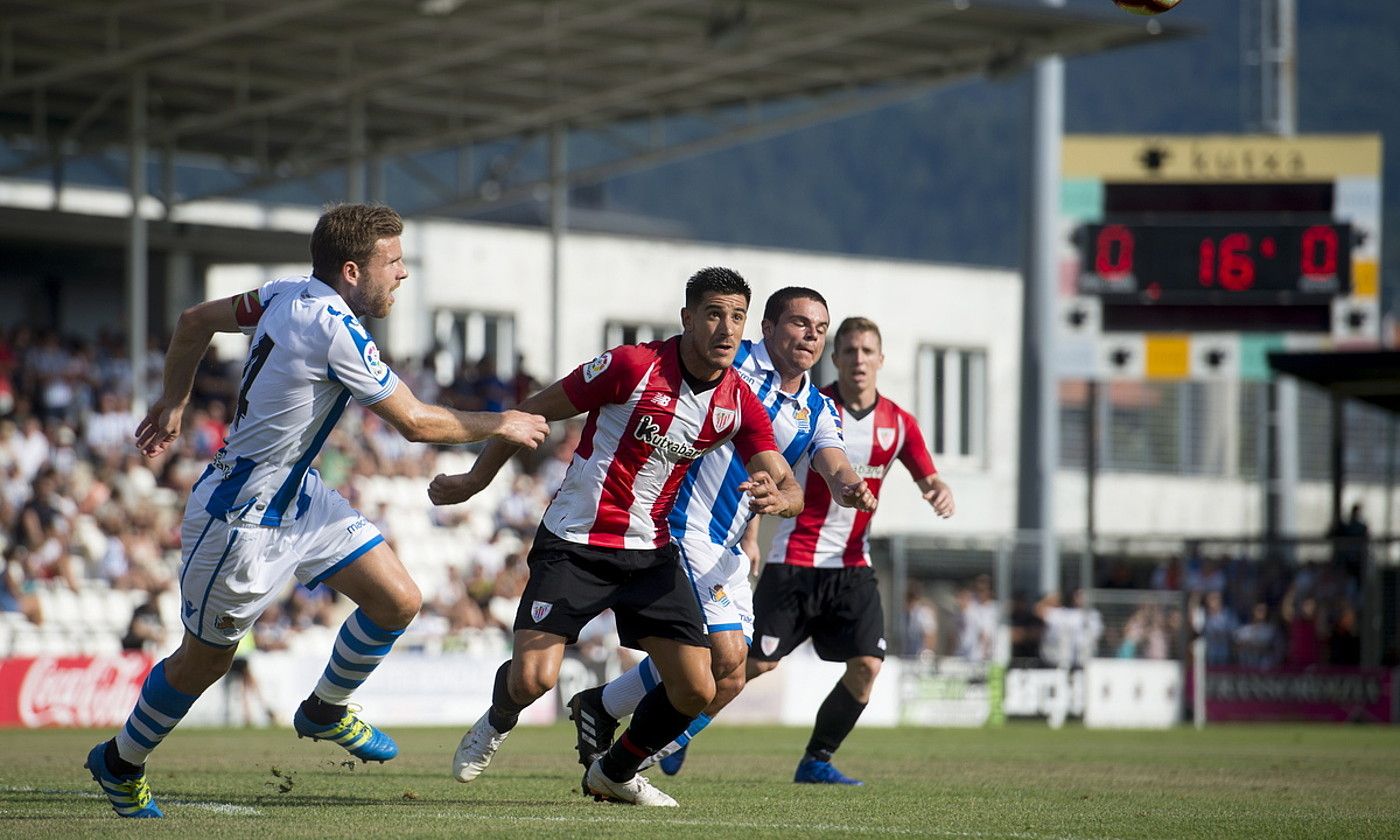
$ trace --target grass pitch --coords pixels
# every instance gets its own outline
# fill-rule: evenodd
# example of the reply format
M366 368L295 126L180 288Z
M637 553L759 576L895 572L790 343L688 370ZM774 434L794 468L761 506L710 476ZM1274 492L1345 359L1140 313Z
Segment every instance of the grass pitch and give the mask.
M1112 732L1022 724L987 730L875 729L856 731L838 756L838 766L868 783L862 788L797 785L790 782L807 730L720 725L703 734L680 777L668 778L653 769L652 780L680 801L680 809L643 809L596 803L579 795L572 727L521 728L508 740L487 773L467 786L452 781L447 768L461 730L395 729L402 754L388 765L361 765L330 744L298 741L290 730L176 730L150 764L150 781L168 816L165 821L123 821L116 818L80 766L89 747L109 732L0 731L0 837L191 837L238 840L269 838L549 837L674 838L857 836L1090 840L1105 838L1323 838L1400 837L1400 729L1327 726L1213 726L1204 731Z

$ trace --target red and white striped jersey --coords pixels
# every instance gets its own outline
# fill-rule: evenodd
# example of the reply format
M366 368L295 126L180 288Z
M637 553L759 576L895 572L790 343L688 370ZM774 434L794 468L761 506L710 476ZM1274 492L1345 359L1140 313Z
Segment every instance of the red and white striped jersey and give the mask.
M871 514L840 506L832 497L826 481L810 467L810 459L804 458L794 469L797 480L804 484L805 508L796 518L781 520L766 562L810 567L831 568L869 566L868 532ZM832 384L821 391L832 398L841 414L847 455L856 473L866 481L871 491L878 497L885 477L897 458L917 480L933 475L936 469L915 417L891 400L879 395L872 409L856 414L843 405L836 385Z
M544 515L544 527L563 540L609 548L648 549L666 546L670 538L667 521L689 464L702 454L732 440L745 463L760 451L777 451L768 414L735 370L727 368L718 383L697 393L686 380L680 363L679 336L662 341L614 348L577 368L561 382L573 406L589 413L578 447L561 486Z

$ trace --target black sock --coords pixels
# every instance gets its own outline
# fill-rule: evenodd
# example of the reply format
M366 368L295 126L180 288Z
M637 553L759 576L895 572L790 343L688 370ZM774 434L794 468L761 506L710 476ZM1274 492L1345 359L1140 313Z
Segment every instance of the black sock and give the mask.
M142 772L143 766L130 763L121 758L114 739L108 740L104 754L104 762L108 771L114 775L121 777L126 777L138 775Z
M326 703L313 693L301 704L300 709L306 717L314 723L319 725L328 726L336 723L344 716L347 707L343 705L337 705Z
M828 761L854 727L866 705L858 701L843 682L838 682L819 708L811 738L807 746L807 756L822 761Z
M693 718L675 709L666 693L664 685L658 685L643 698L633 714L629 727L600 760L602 772L614 782L624 782L633 777L644 760L668 744L686 730Z
M517 724L519 715L528 704L523 705L515 702L511 697L508 688L508 681L511 662L507 661L501 665L496 674L493 690L492 704L488 712L488 721L495 730L502 733L510 731Z

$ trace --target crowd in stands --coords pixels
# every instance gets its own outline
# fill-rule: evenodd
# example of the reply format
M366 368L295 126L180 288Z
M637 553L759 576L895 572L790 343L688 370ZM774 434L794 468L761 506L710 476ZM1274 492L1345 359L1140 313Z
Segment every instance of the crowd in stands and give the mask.
M132 368L122 336L108 333L88 341L19 326L0 336L0 653L107 652L120 648L165 652L178 643L179 528L187 491L222 444L235 403L241 366L210 352L200 364L179 444L149 462L135 451L132 434L139 420L130 403ZM421 585L426 606L410 634L434 649L473 644L486 636L504 645L526 577L525 557L543 509L558 486L578 440L578 426L566 426L512 474L504 474L487 493L467 505L437 510L426 504L426 486L433 474L466 468L470 453L407 442L372 413L354 406L329 438L316 465L323 477L378 526ZM1364 549L1365 525L1354 508L1333 561L1297 565L1235 557L1220 560L1197 550L1150 567L1112 562L1097 587L1184 592L1185 610L1149 603L1091 633L1098 655L1156 658L1180 657L1174 639L1203 635L1209 664L1265 668L1321 664L1354 665L1360 661L1357 545ZM998 657L997 644L1007 644L1012 661L1054 662L1057 651L1084 648L1082 640L1065 647L1048 621L1078 621L1089 634L1092 616L1067 616L1075 607L1015 596L1003 612L984 574L930 594L911 581L902 613L904 656L951 655L980 662ZM440 353L394 367L421 398L468 410L510 408L539 385L516 358L515 374L503 379L490 357L457 366L445 385L439 383ZM306 630L334 628L347 609L326 588L296 587L259 621L253 637L261 649L284 649ZM137 367L149 394L159 394L164 360L161 342L152 341ZM37 645L32 628L52 628Z
M179 530L186 494L224 440L237 395L240 367L210 351L200 365L179 442L154 460L143 459L132 444L139 418L130 406L132 368L121 336L108 333L89 341L21 327L0 333L0 581L0 657L7 653L107 653L126 648L162 654L177 646L182 628L178 618ZM324 479L377 524L418 579L424 594L424 611L409 633L434 650L486 638L503 645L526 577L525 556L541 513L561 479L577 441L577 427L564 428L513 475L503 474L496 491L465 506L436 510L426 503L426 485L436 472L463 470L471 453L407 442L372 413L354 406L327 441L316 466ZM539 385L524 372L501 381L490 358L460 366L447 385L439 386L434 367L410 364L395 368L419 396L469 410L509 407ZM325 587L296 586L258 621L253 636L259 649L288 648L303 631L336 628L348 608ZM139 367L149 395L160 394L164 357L153 341Z

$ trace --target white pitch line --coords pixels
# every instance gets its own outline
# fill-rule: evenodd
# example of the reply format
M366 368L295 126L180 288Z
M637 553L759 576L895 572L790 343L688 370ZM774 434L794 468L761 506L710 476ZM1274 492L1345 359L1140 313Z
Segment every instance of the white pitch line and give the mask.
M1100 838L1071 835L1044 834L1032 832L995 832L940 830L932 827L911 828L827 823L804 823L661 818L644 820L647 825L686 827L706 827L796 831L809 830L858 834L959 838L1014 838L1018 840L1117 840L1114 838ZM495 822L536 823L581 823L616 824L616 820L598 816L507 816L466 812L427 812L415 816L449 819L466 819Z
M261 810L253 807L222 803L191 801L175 799L162 799L157 802L208 811L233 816L262 816ZM106 800L106 795L84 790L39 789L29 786L0 786L0 792L24 792L58 796L68 796Z

